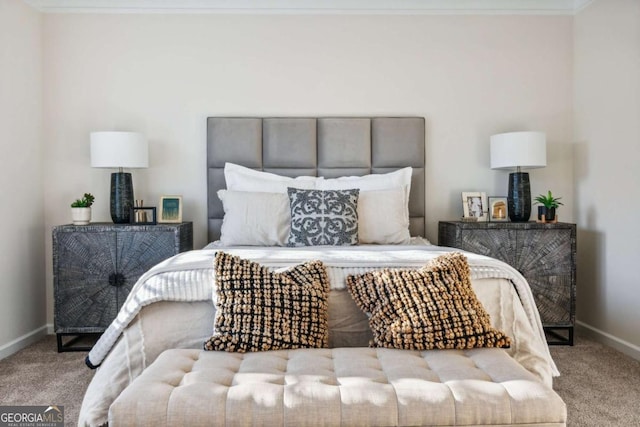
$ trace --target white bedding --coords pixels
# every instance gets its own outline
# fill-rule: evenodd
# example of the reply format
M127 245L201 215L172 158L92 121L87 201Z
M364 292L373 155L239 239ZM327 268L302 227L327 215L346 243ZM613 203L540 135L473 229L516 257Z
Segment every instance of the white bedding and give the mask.
M106 422L108 406L165 348L190 347L201 348L203 341L211 334L213 326L213 303L215 281L213 263L216 248L183 253L162 262L143 275L133 289L118 316L96 344L87 357L89 363L100 367L86 393L79 420L80 425L98 425ZM507 351L513 358L547 385L551 386L551 376L559 375L548 350L539 316L529 287L525 280L515 269L500 261L471 253L465 253L469 261L473 286L479 298L491 316L493 326L502 330L512 338L512 347ZM400 245L386 246L280 248L245 247L241 248L222 248L228 252L276 268L284 268L313 258L325 262L333 290L345 289L345 276L383 267L420 267L428 260L453 249L434 246ZM173 301L181 304L166 303L162 301Z

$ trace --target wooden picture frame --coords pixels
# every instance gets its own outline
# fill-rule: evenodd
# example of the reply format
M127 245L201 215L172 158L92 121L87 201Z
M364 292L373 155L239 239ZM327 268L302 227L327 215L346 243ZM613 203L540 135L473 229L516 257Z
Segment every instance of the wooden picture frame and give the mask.
M486 193L482 192L462 192L463 218L469 220L475 219L477 221L486 221L488 209L487 198Z
M160 197L158 219L158 223L182 223L182 196L176 195L166 195Z
M497 196L490 196L488 199L488 206L489 222L505 222L509 220L508 213L508 206L507 197Z

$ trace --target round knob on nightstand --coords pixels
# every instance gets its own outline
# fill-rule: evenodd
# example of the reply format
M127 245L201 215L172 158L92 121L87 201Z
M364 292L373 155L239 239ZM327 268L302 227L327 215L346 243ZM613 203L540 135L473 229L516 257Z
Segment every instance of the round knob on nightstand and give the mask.
M126 281L126 279L124 275L120 273L113 273L109 275L109 284L112 286L116 287L120 287L124 285Z

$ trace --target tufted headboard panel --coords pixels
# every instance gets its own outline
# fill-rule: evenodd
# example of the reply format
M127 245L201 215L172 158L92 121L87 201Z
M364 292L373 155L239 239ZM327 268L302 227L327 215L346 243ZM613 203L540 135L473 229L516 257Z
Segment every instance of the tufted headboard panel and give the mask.
M411 236L424 236L425 228L425 119L418 117L324 117L320 118L288 117L265 118L249 117L208 117L207 122L208 233L209 242L219 239L224 211L216 192L226 187L224 172L225 162L231 162L255 169L293 177L301 175L322 176L329 178L351 175L364 175L374 173L386 173L408 166L413 167L413 172L409 204Z

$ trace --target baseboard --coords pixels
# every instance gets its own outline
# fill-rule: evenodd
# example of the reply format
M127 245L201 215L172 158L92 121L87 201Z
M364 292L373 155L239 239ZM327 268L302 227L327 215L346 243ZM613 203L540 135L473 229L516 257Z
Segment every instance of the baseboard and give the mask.
M613 348L639 361L640 361L640 347L619 338L580 321L576 321L576 328L578 332L590 337L596 341Z
M49 329L49 325L45 325L24 335L4 345L0 346L0 360L1 360L9 356L30 345L39 340L48 334Z

